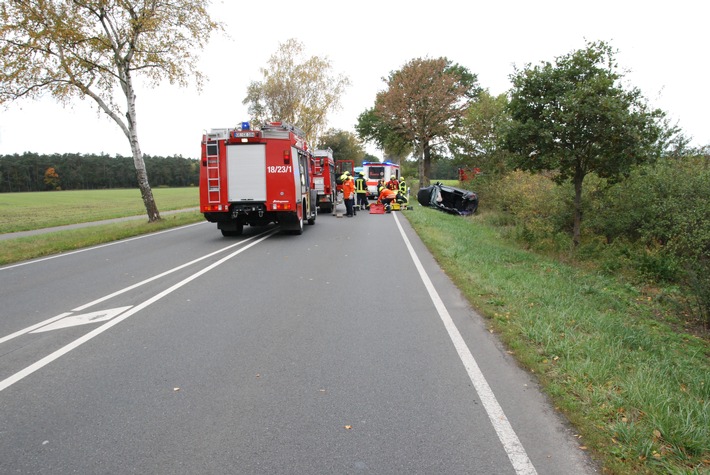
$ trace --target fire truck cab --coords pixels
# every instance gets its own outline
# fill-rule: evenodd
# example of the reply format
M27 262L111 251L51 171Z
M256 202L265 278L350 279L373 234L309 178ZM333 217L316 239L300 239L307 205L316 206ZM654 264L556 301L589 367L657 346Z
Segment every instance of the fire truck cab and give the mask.
M248 122L243 122L240 127L233 129L214 129L203 135L201 155L200 180L200 209L207 221L216 223L224 236L240 235L245 224L256 226L278 223L283 230L298 234L303 233L304 221L314 225L316 217L316 192L312 185L312 173L314 162L303 132L295 126L279 122L273 122L253 130Z
M315 150L313 153L315 164L313 175L313 187L316 191L317 199L317 205L320 211L329 213L333 211L337 199L336 178L335 162L334 162L332 149L328 148L327 149Z
M368 198L373 199L377 199L378 195L377 184L380 179L384 180L386 183L393 175L396 179L400 178L400 165L392 162L363 162L363 171L368 187Z

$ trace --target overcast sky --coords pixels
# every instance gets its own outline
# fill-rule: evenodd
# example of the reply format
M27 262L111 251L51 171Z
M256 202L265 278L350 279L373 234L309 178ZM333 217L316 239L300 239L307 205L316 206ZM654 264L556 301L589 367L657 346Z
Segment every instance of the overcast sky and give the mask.
M453 0L421 1L362 0L342 3L323 0L240 2L224 0L215 2L212 9L215 18L224 22L232 39L215 37L206 48L199 63L210 80L199 95L193 86L186 89L163 85L155 89L140 89L137 97L139 137L144 154L198 158L202 132L212 128L232 127L249 118L243 102L249 82L263 80L259 71L280 45L292 37L304 43L306 55L330 59L334 73L348 75L352 84L345 92L341 110L329 116L329 127L353 131L359 114L373 106L376 93L386 87L382 79L414 58L445 57L477 74L481 86L496 96L510 89L509 77L514 68L551 60L585 46L585 41L605 40L619 51L617 58L620 67L627 71L626 81L641 90L651 104L666 111L669 118L693 138L693 145L710 145L710 115L708 8L702 0L677 0L673 2L654 2L630 0L598 0L594 2L501 0L484 2ZM131 156L129 144L116 124L98 112L90 100L76 101L68 107L46 100L16 102L0 112L0 154L24 153L100 153ZM381 155L370 146L369 152Z

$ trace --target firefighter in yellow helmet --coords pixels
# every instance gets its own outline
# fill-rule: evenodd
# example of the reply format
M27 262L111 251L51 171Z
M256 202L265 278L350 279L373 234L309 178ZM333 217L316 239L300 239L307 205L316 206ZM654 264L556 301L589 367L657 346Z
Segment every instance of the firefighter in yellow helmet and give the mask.
M368 200L367 197L368 193L368 189L367 182L362 171L360 171L355 179L355 190L357 198L357 209L363 210L369 208Z
M394 175L391 175L389 180L386 184L386 187L392 190L397 191L399 188L399 183L396 177L396 175L392 174Z
M346 217L352 217L356 215L356 211L354 207L355 201L355 186L351 176L347 171L343 183L343 197L346 209Z
M399 181L398 199L397 201L401 203L408 203L409 195L409 190L405 180L403 176L400 176Z
M382 189L386 187L383 179L379 179L377 183L377 196L379 196L382 191Z
M396 200L397 192L388 188L384 186L378 198L378 202L383 204L386 212L391 212L391 208L390 203L395 200Z

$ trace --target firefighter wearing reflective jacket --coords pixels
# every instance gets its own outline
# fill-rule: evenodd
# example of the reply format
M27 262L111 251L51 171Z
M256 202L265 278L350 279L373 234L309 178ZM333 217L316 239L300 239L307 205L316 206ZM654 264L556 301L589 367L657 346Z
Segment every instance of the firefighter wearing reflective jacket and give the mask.
M408 190L406 182L404 178L400 176L399 182L398 201L405 203L408 203Z
M390 176L390 180L386 183L386 187L390 189L395 191L399 189L399 183L395 175Z
M369 207L367 198L368 190L367 182L364 176L364 172L359 172L355 180L355 188L357 199L357 204L360 210L366 209Z

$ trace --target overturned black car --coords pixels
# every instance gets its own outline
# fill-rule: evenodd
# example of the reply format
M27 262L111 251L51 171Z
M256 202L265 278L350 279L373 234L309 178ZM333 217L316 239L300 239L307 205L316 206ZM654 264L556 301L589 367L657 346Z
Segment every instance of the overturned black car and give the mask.
M429 206L451 214L460 215L470 215L476 213L478 206L478 197L476 193L471 191L455 188L437 182L431 186L420 189L417 194L417 200L423 206Z

